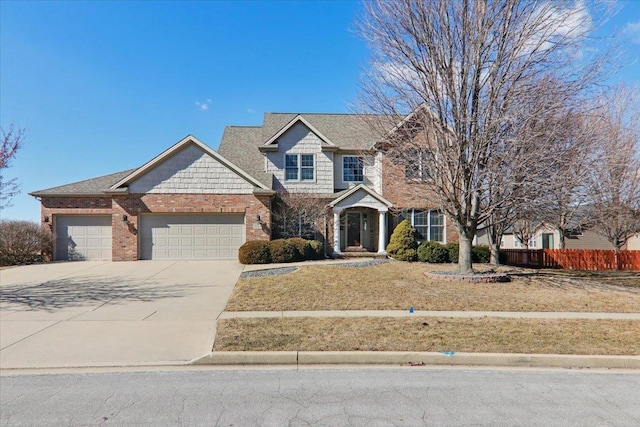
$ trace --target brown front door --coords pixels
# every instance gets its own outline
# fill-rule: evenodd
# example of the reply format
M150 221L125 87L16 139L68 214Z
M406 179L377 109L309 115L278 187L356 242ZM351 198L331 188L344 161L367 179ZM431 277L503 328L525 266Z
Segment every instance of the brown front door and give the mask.
M361 215L360 211L355 213L347 213L347 247L361 247Z

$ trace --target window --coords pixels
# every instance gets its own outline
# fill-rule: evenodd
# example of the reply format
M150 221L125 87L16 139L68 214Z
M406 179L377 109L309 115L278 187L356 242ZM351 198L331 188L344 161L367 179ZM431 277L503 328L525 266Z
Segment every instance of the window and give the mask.
M430 178L430 174L427 168L429 159L429 153L423 150L411 150L406 157L405 174L405 178L409 180L426 180Z
M356 156L343 156L343 181L348 182L363 182L363 161L362 157Z
M292 181L300 180L304 181L314 181L314 154L285 154L285 181Z
M307 154L301 154L301 180L306 181L314 180L314 156Z
M429 221L430 225L429 234L429 240L434 241L441 242L445 242L444 235L444 216L441 212L433 210L429 212Z
M429 211L423 210L410 209L399 212L398 216L396 220L396 225L404 219L408 220L416 231L416 238L419 242L424 241L433 241L445 243L446 239L445 232L445 222L444 215L440 212L436 210Z
M428 240L428 219L429 211L424 211L420 212L415 210L413 220L413 227L417 230L416 240L421 241Z

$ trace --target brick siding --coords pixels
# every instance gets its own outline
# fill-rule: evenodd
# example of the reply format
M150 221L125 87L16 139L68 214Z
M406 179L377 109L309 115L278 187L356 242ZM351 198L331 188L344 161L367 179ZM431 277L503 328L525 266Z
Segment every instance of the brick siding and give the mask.
M52 234L55 215L112 215L112 261L130 261L137 260L139 251L138 244L139 215L146 213L245 213L246 240L269 240L271 232L271 197L267 195L239 194L128 194L109 197L43 197L41 203L42 215L51 217L49 230ZM256 223L256 216L260 216L261 224ZM123 221L123 215L127 215L127 222Z

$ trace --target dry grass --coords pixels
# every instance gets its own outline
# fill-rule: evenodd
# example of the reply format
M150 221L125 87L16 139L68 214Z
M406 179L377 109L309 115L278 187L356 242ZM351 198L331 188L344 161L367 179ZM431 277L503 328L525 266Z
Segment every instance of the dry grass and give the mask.
M474 318L419 318L319 318L233 319L219 321L214 351L221 351L445 351L468 352L613 355L640 355L640 321L616 320L585 320Z
M335 310L405 310L413 306L416 310L473 311L562 311L585 312L640 312L640 276L636 273L595 273L509 269L514 275L511 283L474 284L441 281L425 277L423 271L453 269L453 265L433 266L428 264L395 262L364 268L333 266L308 266L286 275L257 278L244 278L239 281L226 307L226 311Z

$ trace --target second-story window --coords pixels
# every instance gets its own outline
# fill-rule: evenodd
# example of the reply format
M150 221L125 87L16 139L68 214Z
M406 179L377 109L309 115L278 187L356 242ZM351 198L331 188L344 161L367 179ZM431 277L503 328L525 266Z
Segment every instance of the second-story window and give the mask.
M343 156L343 182L363 182L363 158L359 156Z
M299 180L306 181L310 181L314 180L314 154L285 154L285 181L295 181Z

